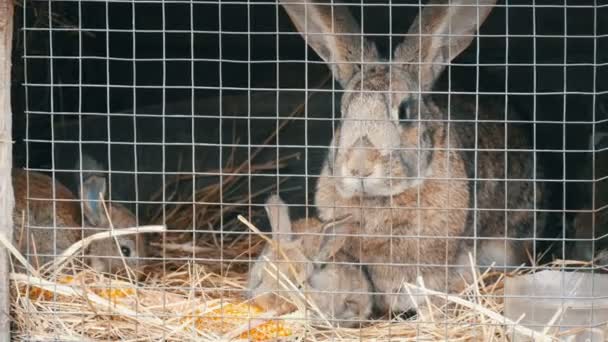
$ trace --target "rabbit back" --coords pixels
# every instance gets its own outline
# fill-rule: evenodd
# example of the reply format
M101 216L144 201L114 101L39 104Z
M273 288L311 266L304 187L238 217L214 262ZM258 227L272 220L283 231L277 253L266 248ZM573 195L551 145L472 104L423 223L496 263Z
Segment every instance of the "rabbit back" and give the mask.
M37 261L44 263L52 259L52 257L82 238L80 210L78 200L71 191L60 183L43 174L35 172L30 172L14 168L12 174L15 199L15 206L13 212L14 232L14 238L20 251L32 253L36 251L42 257Z
M532 123L526 123L518 113L506 110L504 106L491 99L480 99L478 106L470 98L454 96L451 111L456 119L462 119L464 123L452 125L450 135L454 137L452 144L457 147L465 163L471 196L467 205L470 210L463 235L476 238L465 240L464 244L467 251L473 252L476 243L477 263L484 268L494 262L498 266L517 266L528 261L528 253L533 256L536 248L533 243L535 237L544 237L546 227L548 203L550 192L545 182L535 180L545 178L543 166L536 161L534 146L530 138L532 134ZM446 108L446 104L439 101L442 108ZM506 119L512 122L499 122Z

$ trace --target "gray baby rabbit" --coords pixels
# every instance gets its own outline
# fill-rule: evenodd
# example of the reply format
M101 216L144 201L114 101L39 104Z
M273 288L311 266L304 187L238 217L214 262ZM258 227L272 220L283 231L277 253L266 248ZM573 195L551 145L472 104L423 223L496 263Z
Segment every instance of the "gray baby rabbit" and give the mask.
M505 123L505 118L516 119L515 113L505 113L505 105L474 99L450 94L450 102L445 103L445 97L428 94L447 65L471 44L478 29L492 10L495 0L470 0L432 1L422 9L403 42L397 45L390 64L381 58L373 42L361 37L361 29L347 7L331 1L310 1L304 6L301 0L280 0L281 4L306 41L329 66L335 78L345 90L341 98L341 122L335 133L317 185L315 201L321 219L325 221L351 213L357 223L357 232L366 235L346 241L345 249L364 264L368 264L374 287L381 293L397 294L395 298L384 296L384 308L400 311L412 310L416 306L403 289L403 282L415 283L417 275L422 276L428 287L443 291L458 291L462 285L461 276L470 277L469 251L479 266L515 267L528 260L526 248L534 255L533 239L541 235L545 214L534 210L543 207L547 193L544 185L533 181L536 176L542 179L542 171L534 162L529 135L523 124Z
M278 196L272 196L267 200L266 207L272 230L272 240L282 251L289 261L272 245L266 246L259 258L250 270L248 282L248 297L260 306L268 310L275 310L279 315L296 309L280 295L288 296L288 291L296 291L281 286L278 281L281 277L274 276L275 271L264 258L269 260L294 284L302 284L301 288L308 290L309 297L326 317L341 326L350 327L358 325L360 321L368 318L372 309L372 286L361 267L351 264L357 261L341 249L347 237L333 234L348 234L351 228L345 223L346 219L325 223L313 218L303 219L291 222L287 206ZM290 235L294 233L312 233L317 235Z
M20 250L24 253L34 254L34 247L40 264L52 261L54 257L76 242L87 236L110 228L103 206L99 199L99 194L106 195L106 179L98 176L90 176L85 179L82 189L83 212L81 209L80 200L64 185L41 173L29 172L19 169L13 169L12 174L15 197L15 207L13 213L14 235ZM118 272L124 268L123 260L119 256L123 255L128 266L135 266L138 257L145 256L145 245L142 237L137 234L117 237L118 247L115 240L110 238L95 241L86 249L87 263L98 272ZM113 203L108 207L114 227L118 228L135 226L136 221L132 213L119 204ZM22 226L27 227L24 231L28 236L20 234ZM25 223L22 215L25 211ZM53 197L53 186L56 192ZM53 198L56 204L53 209Z

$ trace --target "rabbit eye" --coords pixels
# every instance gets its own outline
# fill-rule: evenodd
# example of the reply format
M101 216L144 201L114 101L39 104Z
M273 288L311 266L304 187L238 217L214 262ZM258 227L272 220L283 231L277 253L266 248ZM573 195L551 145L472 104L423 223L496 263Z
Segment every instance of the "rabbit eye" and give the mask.
M124 257L130 257L131 255L131 249L129 247L125 246L121 246L121 253L122 253Z
M410 104L408 100L401 102L400 106L399 104L398 112L399 120L405 120L409 119L410 111Z
M413 102L415 102L411 99L409 98L402 101L399 106L398 111L399 120L410 120L412 117Z

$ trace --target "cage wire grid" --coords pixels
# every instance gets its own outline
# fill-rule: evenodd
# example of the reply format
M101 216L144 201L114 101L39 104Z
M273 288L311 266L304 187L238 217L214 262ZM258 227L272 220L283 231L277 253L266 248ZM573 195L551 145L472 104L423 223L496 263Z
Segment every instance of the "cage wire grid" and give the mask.
M602 277L605 227L608 131L605 45L608 25L600 20L608 8L602 1L389 1L223 1L31 0L18 3L15 60L15 168L27 171L13 173L17 203L14 215L15 245L32 267L13 259L13 335L18 339L90 340L107 339L215 340L219 339L386 340L510 340L531 333L539 340L567 339L577 329L592 328L589 337L606 327L592 313L582 322L567 325L560 320L577 296L559 295L558 314L546 324L522 321L505 313L505 281L542 270L579 271ZM68 247L110 230L114 236L92 240L88 246L73 250ZM500 269L508 250L525 258ZM539 289L522 297L531 305L545 295ZM591 280L591 300L606 299ZM571 286L561 277L560 289Z

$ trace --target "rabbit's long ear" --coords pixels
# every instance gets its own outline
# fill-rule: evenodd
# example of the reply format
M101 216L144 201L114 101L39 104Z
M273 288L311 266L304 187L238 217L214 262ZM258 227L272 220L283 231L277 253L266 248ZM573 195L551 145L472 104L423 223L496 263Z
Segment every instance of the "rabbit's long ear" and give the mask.
M105 198L107 189L106 178L99 176L90 176L84 180L81 192L81 198L83 202L83 212L85 220L90 224L97 227L104 225L108 222L104 208L102 203L102 199Z
M597 149L602 149L608 146L608 132L596 132L595 134L590 136L589 139L589 151L593 151Z
M273 240L277 241L280 239L289 239L289 235L292 231L288 208L278 195L273 195L268 198L266 202L265 207L272 230Z
M395 60L407 63L416 63L412 67L417 69L417 63L420 63L421 90L427 90L431 89L435 80L439 77L445 66L467 48L473 40L477 31L492 10L498 0L432 0L423 9L409 29L408 36L397 48L395 52Z
M323 234L317 255L315 257L315 261L327 261L333 257L344 245L348 237L343 234L352 234L354 229L354 225L345 224L352 217L345 217L326 224L325 225L322 230Z
M373 43L361 38L361 30L355 19L350 13L347 7L337 1L321 0L280 0L281 5L286 11L296 28L307 42L323 60L329 64L335 78L345 87L348 82L360 69L360 63L364 61L369 62L378 60L378 53Z
M103 171L107 169L97 160L90 155L83 152L82 157L82 165L81 160L77 160L74 166L74 170L78 170L82 168L83 172L82 175L83 181L94 175L103 176ZM81 180L81 176L79 172L75 173L75 179L76 183L80 188Z

